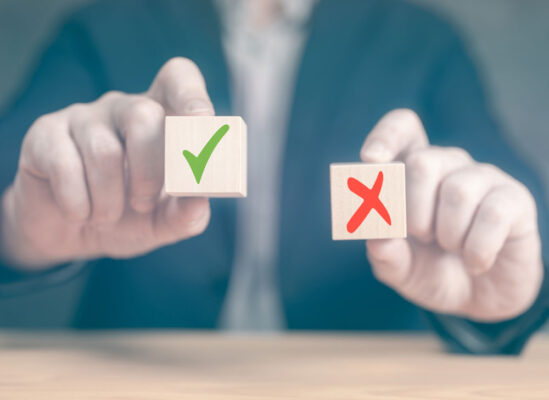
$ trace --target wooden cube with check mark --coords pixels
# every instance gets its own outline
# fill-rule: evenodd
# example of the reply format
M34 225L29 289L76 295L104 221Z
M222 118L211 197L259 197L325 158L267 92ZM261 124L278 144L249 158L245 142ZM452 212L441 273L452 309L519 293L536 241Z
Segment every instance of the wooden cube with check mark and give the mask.
M165 189L168 194L176 196L233 197L245 197L247 193L247 126L241 117L229 116L167 116L165 124Z
M331 205L332 215L332 236L334 240L397 238L406 237L406 205L405 182L405 168L403 163L369 164L359 163L330 164Z

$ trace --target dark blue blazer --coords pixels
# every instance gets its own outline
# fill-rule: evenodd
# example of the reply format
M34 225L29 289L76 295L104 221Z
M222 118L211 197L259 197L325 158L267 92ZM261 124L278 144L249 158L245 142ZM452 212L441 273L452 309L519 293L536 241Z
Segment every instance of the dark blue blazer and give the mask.
M283 168L283 187L280 195L281 225L278 270L284 308L289 329L372 330L417 330L432 326L455 349L483 352L517 352L542 320L546 302L542 295L531 311L514 320L499 324L477 324L463 319L432 314L417 308L374 279L367 261L363 241L335 242L331 240L328 167L331 162L359 161L359 150L367 132L384 113L403 106L413 109L421 116L433 144L464 147L478 160L496 164L528 185L539 199L543 199L539 182L504 140L490 110L477 73L458 36L447 23L416 6L393 0L322 0L315 9L308 27L310 34L299 69L293 101ZM227 63L222 53L220 20L210 0L123 0L99 2L72 14L42 58L24 94L0 124L2 156L2 183L5 188L13 178L21 139L34 118L74 103L92 101L107 90L138 92L145 91L160 67L171 57L184 56L193 59L202 70L218 115L232 114ZM233 262L235 235L235 202L239 200L213 199L211 224L203 235L130 260L98 260L89 266L92 270L73 324L79 328L151 328L155 327L215 328ZM545 219L546 207L539 201L541 219Z

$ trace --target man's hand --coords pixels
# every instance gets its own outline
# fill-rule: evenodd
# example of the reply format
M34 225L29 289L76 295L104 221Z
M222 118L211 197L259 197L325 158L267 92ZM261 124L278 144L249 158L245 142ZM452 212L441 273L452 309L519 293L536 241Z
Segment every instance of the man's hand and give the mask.
M214 111L202 76L197 66L187 59L175 58L165 64L146 93L138 96L113 91L88 104L76 104L57 112L40 117L29 130L24 139L16 178L2 198L1 247L3 258L15 266L30 269L38 269L75 259L105 256L116 257L131 257L200 233L206 228L209 218L209 202L203 198L172 198L163 193L164 173L164 115L213 115Z
M437 312L453 314L484 322L496 322L514 317L525 311L536 298L542 281L543 271L535 201L526 187L496 167L476 162L462 149L430 146L423 126L417 115L408 110L396 110L386 115L374 128L365 141L360 155L364 162L387 162L400 159L406 163L407 189L407 215L408 239L371 240L367 242L367 254L377 278L420 306Z

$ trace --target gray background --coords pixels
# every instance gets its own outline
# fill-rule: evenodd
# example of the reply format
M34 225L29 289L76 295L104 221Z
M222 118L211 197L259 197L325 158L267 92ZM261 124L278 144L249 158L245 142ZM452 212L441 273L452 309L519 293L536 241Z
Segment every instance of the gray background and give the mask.
M444 16L458 26L472 53L475 57L492 99L498 117L506 128L510 139L538 170L549 189L549 77L549 0L413 0ZM0 0L0 114L17 94L25 78L29 76L36 64L38 54L53 38L59 23L72 10L91 0ZM56 327L65 325L70 317L81 291L84 276L68 284L19 299L0 300L0 326L12 325L27 326L38 325Z

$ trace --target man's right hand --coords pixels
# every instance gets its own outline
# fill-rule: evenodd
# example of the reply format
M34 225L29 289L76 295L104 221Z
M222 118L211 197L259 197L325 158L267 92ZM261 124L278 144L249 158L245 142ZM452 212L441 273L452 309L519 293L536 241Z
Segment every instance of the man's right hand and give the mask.
M14 182L5 192L2 201L0 254L5 262L19 268L37 270L76 259L103 257L132 257L201 233L209 222L209 204L206 198L176 198L167 196L163 191L164 175L164 115L214 115L214 109L207 92L203 76L194 62L181 58L173 58L162 67L148 91L141 95L132 95L119 92L109 92L94 102L86 104L76 104L57 112L40 117L28 131L23 141L18 170Z

